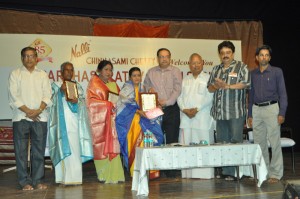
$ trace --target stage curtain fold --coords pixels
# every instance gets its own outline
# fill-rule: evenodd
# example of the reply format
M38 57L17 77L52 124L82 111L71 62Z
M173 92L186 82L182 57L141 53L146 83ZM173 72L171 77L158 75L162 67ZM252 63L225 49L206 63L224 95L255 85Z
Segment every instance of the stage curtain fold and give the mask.
M25 12L9 10L0 10L0 33L30 34L41 34L64 35L92 35L94 19L88 17L84 17L63 15L42 14L31 12Z
M96 36L107 36L126 37L142 37L163 38L167 38L168 36L169 28L169 24L158 26L150 26L135 22L129 22L131 23L113 24L114 25L108 24L94 24L94 31L93 35Z
M42 14L31 12L24 12L0 9L0 33L39 34L75 35L89 36L98 35L94 32L95 27L101 26L102 36L134 37L171 38L200 39L237 40L242 40L242 61L246 63L250 69L256 68L257 64L255 60L255 51L257 47L263 44L263 26L261 21L231 21L227 22L197 21L179 21L145 20L120 19L114 18L98 18L94 19L87 17L60 15ZM202 49L200 45L198 49Z
M248 21L216 22L204 22L193 21L189 22L174 22L170 23L169 38L178 38L201 39L207 39L230 40L241 40L242 54L242 61L247 64L250 70L254 69L257 65L255 58L255 52L257 47L263 45L263 24L259 21ZM216 51L217 54L217 48Z

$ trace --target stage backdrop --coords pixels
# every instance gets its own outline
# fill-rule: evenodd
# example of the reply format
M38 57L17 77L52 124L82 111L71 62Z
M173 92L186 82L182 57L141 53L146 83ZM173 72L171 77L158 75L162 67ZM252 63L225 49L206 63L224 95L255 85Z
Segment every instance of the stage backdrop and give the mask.
M198 53L203 57L204 63L204 71L209 72L213 66L219 64L220 60L218 56L217 46L222 40L181 39L176 39L138 38L103 37L89 36L74 36L50 35L28 34L0 34L0 52L1 56L0 63L0 77L1 81L0 88L0 119L11 119L11 111L8 102L8 80L10 72L16 68L22 66L20 51L24 47L31 46L37 49L39 56L39 60L38 67L45 70L48 74L51 81L59 81L61 75L60 66L63 62L68 61L73 63L75 68L75 80L79 82L85 88L92 75L95 71L99 62L104 59L110 60L113 64L114 68L114 73L113 77L117 82L120 87L128 80L128 72L131 67L136 66L140 67L144 76L149 68L157 65L156 54L158 49L164 47L169 49L172 54L171 61L172 65L176 66L182 71L182 75L185 76L189 73L188 63L189 57L192 53ZM235 60L241 60L241 41L232 41L236 47Z

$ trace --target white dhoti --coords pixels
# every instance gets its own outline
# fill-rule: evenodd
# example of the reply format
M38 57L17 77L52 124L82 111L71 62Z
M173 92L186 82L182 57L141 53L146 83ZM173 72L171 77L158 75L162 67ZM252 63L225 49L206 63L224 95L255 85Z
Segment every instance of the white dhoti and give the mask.
M63 160L58 163L55 167L55 177L56 183L66 184L67 185L78 184L82 184L82 163L80 153L80 145L78 129L78 124L77 113L73 113L68 106L68 105L65 99L63 99L64 112L68 137L69 145L70 145L71 155L67 157Z
M207 88L207 83L210 77L208 73L202 72L198 76L190 75L184 77L182 84L182 90L180 95L177 100L179 106L181 111L180 133L179 140L182 144L187 145L191 143L195 143L199 144L201 140L205 140L210 144L214 142L214 136L213 131L215 127L215 123L214 119L210 115L210 111L212 106L213 98L213 93L210 93ZM198 168L196 169L190 169L182 170L182 178L198 178L207 179L214 178L214 168ZM184 112L185 109L196 109L197 113L191 118L186 114Z
M180 129L179 141L181 144L188 145L191 143L200 143L200 140L205 140L209 143L213 143L214 138L213 131L214 130L204 130L196 129L187 128L183 129ZM182 178L194 178L209 179L214 178L214 168L196 168L194 169L185 169L181 171L182 173Z

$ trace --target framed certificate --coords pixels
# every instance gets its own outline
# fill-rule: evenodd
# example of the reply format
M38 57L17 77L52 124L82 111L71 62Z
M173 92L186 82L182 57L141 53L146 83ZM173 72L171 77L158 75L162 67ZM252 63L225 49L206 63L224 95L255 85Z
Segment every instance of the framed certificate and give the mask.
M146 111L156 108L158 104L158 100L157 93L152 93L140 92L139 95L139 100L140 108L142 111Z
M78 99L78 91L77 87L76 82L70 81L65 81L66 85L66 100L69 101L74 99Z

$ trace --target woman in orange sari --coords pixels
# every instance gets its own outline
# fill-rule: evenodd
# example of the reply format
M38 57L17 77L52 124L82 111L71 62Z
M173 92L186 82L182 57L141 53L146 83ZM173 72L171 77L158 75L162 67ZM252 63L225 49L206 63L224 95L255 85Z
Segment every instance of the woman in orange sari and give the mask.
M120 89L112 78L112 74L113 66L111 62L106 60L103 60L98 64L97 73L92 76L87 88L87 106L93 138L94 163L99 181L107 183L116 183L125 181L124 173L120 157L120 148L115 125L115 119L116 115L115 108L115 100L108 101L109 96L112 93L118 93Z

